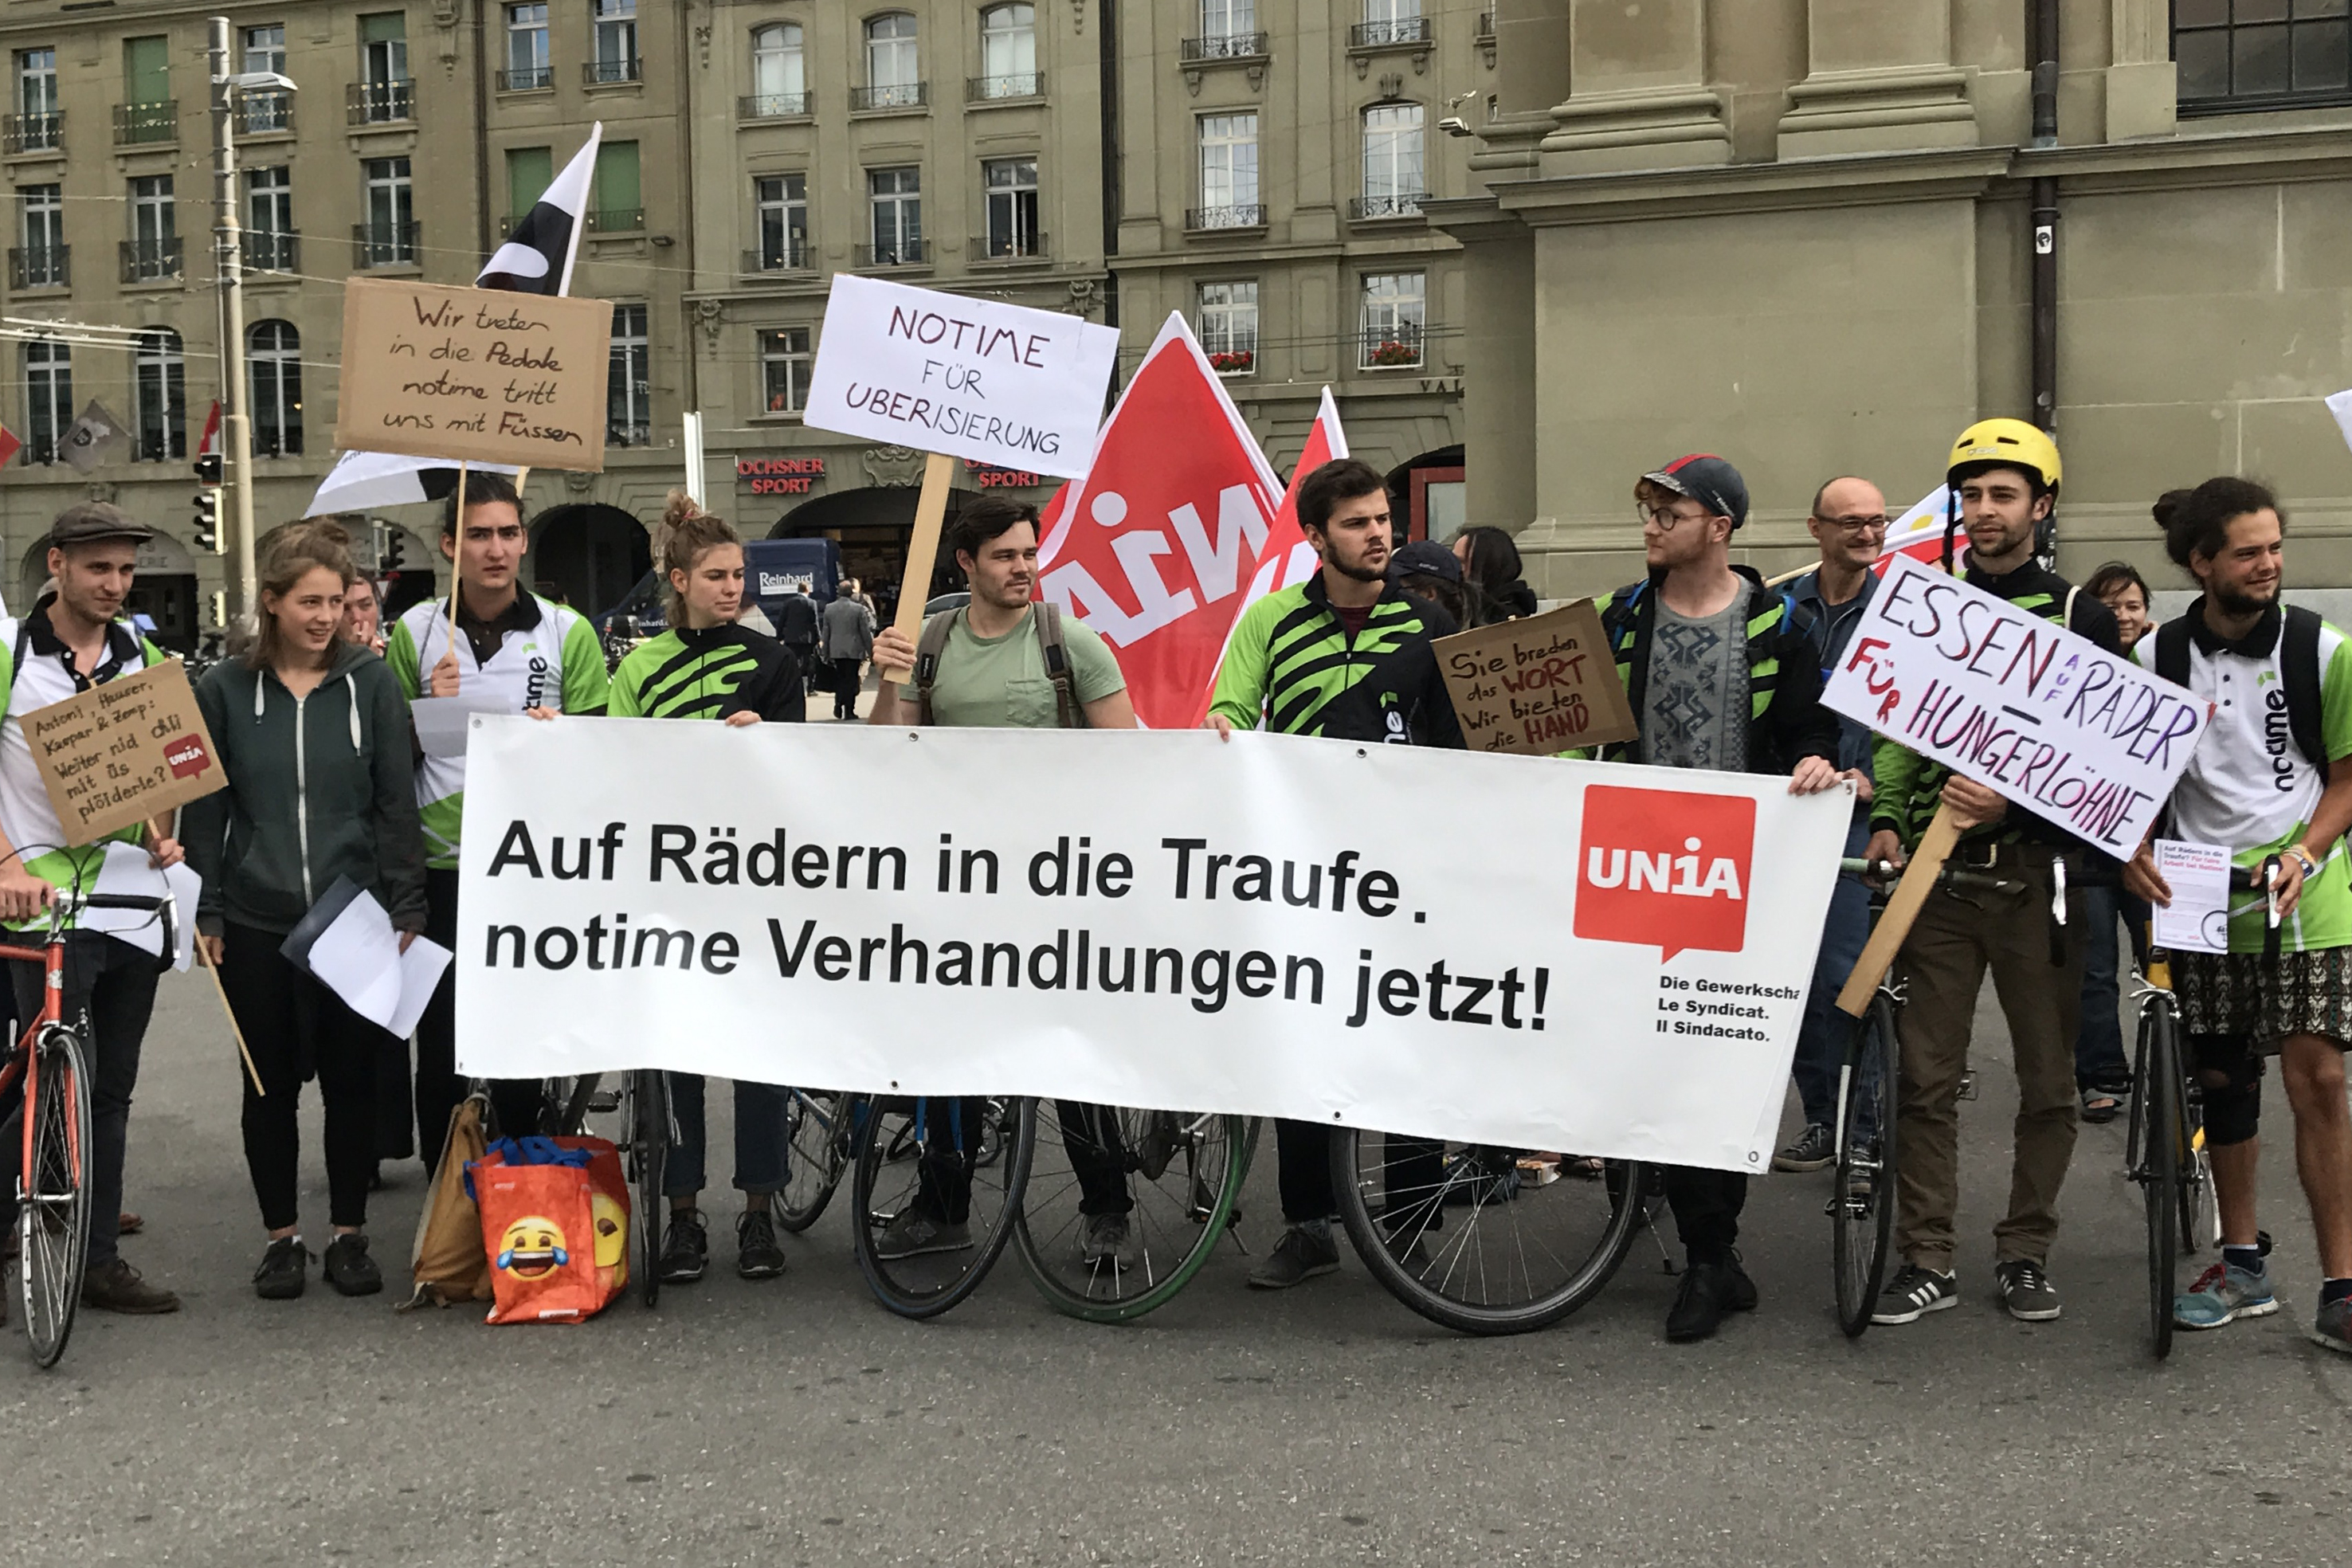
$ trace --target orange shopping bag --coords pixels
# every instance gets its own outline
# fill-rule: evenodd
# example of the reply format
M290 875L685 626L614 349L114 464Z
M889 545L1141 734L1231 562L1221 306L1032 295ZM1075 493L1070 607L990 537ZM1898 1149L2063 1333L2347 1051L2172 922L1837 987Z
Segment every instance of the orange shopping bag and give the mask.
M486 1157L467 1166L467 1180L478 1205L494 1300L488 1322L578 1321L593 1315L625 1289L627 1282L628 1193L616 1149L602 1138L531 1138L493 1142Z

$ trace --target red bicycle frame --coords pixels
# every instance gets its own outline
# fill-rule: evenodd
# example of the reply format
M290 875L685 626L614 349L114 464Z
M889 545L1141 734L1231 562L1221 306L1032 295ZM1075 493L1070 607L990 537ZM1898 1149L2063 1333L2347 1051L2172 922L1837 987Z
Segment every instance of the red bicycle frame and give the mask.
M33 1176L38 1053L35 1048L41 1030L60 1021L65 950L65 926L54 919L46 944L40 949L0 944L0 959L42 963L46 973L40 1015L29 1024L7 1059L0 1064L0 1100L4 1100L19 1078L23 1080L22 1148L20 1152L19 1185L30 1181ZM82 1157L77 1124L68 1121L68 1155L76 1185L80 1185Z

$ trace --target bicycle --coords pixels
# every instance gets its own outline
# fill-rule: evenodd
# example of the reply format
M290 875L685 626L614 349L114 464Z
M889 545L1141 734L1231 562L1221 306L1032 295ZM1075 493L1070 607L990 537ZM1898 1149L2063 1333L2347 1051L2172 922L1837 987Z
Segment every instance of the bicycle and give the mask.
M576 1136L588 1132L591 1115L618 1117L612 1141L622 1153L625 1173L631 1184L634 1213L632 1266L643 1303L649 1309L657 1306L663 1224L668 1211L664 1182L668 1150L677 1136L666 1073L658 1069L631 1069L618 1074L619 1085L611 1090L602 1089L603 1075L583 1075L560 1087L551 1085L550 1103L561 1107L553 1123L560 1133Z
M70 1026L61 1016L66 933L83 910L109 909L161 915L165 953L176 951L176 908L173 897L88 893L59 888L49 900L47 929L41 947L0 943L0 958L39 963L46 972L42 1010L0 1064L0 1100L22 1085L22 1161L14 1194L18 1237L20 1302L35 1365L47 1369L61 1357L72 1328L86 1270L90 1219L86 1160L92 1142L87 1011Z
M1036 1103L1028 1098L864 1096L844 1110L856 1155L852 1169L853 1251L870 1289L887 1310L905 1317L925 1321L951 1310L977 1289L1006 1247L1020 1211L1035 1143ZM964 1207L970 1240L896 1257L883 1257L880 1239L900 1215L913 1210L949 1222L954 1206ZM904 1137L916 1157L894 1162L889 1152Z

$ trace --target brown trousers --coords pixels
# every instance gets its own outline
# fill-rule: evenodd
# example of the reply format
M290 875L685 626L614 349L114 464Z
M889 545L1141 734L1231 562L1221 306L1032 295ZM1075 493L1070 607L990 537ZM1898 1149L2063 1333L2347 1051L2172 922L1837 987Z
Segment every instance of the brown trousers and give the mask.
M2074 1067L2085 937L2079 894L2071 888L2060 963L2053 963L2049 856L2028 848L2025 864L2007 866L1998 874L2026 885L2016 892L1937 889L1928 899L1902 948L1895 968L1907 991L1900 1019L1899 1160L1897 1249L1910 1262L1943 1272L1951 1271L1958 1194L1958 1089L1965 1071L1976 1002L1988 968L2010 1030L2020 1092L2008 1212L1994 1230L1998 1259L2044 1262L2058 1229L2057 1201L2074 1149L2078 1115Z

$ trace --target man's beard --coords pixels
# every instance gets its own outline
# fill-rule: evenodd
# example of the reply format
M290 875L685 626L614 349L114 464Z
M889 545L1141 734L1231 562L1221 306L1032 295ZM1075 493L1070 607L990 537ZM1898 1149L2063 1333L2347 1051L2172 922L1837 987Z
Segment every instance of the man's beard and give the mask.
M2267 595L2258 597L2243 591L2231 588L2217 587L2209 590L2212 600L2224 614L2234 616L2259 615L2277 604L2280 584L2273 582Z
M1364 583L1385 582L1387 575L1386 566L1376 569L1364 565L1360 561L1352 563L1342 560L1335 551L1329 557L1329 564L1342 575L1355 581Z

